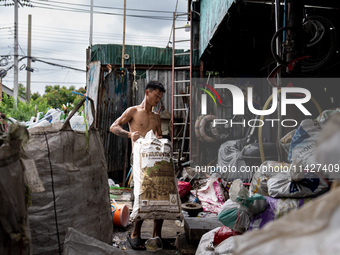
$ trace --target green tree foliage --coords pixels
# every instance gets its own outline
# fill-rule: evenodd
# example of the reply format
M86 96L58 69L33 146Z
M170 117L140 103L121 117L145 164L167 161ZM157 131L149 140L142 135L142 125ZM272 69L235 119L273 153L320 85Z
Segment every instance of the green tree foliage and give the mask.
M19 96L21 96L25 98L26 98L26 90L24 86L20 83L18 85L18 92Z
M61 87L58 85L54 85L56 86L46 86L45 89L45 94L42 96L47 99L48 104L52 106L54 108L60 108L64 104L68 104L73 103L74 99L75 101L76 95L71 92L76 90L75 89L72 85L68 90L65 86Z
M7 117L11 117L19 121L28 121L31 117L35 115L35 105L37 105L37 112L42 112L45 114L49 109L54 108L58 108L64 110L63 105L67 106L67 112L69 112L78 104L82 97L71 93L74 91L84 94L86 92L84 88L77 89L76 91L74 85L67 88L65 86L61 87L58 85L53 86L45 86L45 94L41 97L39 93L34 93L31 97L31 101L29 104L21 102L22 101L18 100L17 109L14 109L14 98L7 96L4 92L3 101L0 106L0 112L5 113ZM19 83L19 95L26 96L25 88Z
M31 96L31 100L35 100L40 97L42 96L37 92L33 93Z
M8 95L4 93L3 98L3 100L0 106L0 112L5 113L7 117L11 117L19 121L26 121L30 120L31 117L35 115L35 105L37 105L37 112L42 112L46 113L49 108L50 110L51 106L47 104L47 100L46 100L41 97L31 101L29 104L27 103L22 102L18 99L17 105L17 109L14 109L14 99L13 97L9 97Z
M69 112L81 101L82 97L78 95L72 93L73 91L77 92L81 94L85 94L86 90L83 88L77 89L76 91L74 86L70 86L69 88L64 87L66 86L60 87L59 85L51 86L50 85L45 87L45 93L43 96L47 101L48 105L50 105L54 108L56 108L63 109L63 105L67 106L67 111Z

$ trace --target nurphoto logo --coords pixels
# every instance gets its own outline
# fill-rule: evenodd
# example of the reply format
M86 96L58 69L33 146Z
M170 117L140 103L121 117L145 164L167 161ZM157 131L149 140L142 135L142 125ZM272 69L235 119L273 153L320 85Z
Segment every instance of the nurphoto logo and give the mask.
M247 104L249 111L255 115L269 115L275 112L278 106L278 96L280 93L281 115L284 116L287 114L287 105L295 105L305 116L309 116L313 115L302 105L310 101L311 95L310 91L304 88L296 87L284 87L279 90L275 87L273 87L272 94L272 103L270 109L259 110L254 107L253 100L253 87L247 87ZM245 115L245 97L243 91L237 86L229 84L215 84L214 88L206 84L203 84L213 92L217 97L222 107L222 102L220 96L215 89L227 89L231 92L232 98L232 107L233 115ZM207 112L207 93L212 99L217 107L217 103L211 92L203 88L199 88L206 93L201 94L201 113L206 116ZM241 123L233 123L232 120L222 119L213 119L213 127L220 125L230 124L231 126L237 124L245 124L245 121ZM298 125L297 121L293 119L283 119L280 124L285 127L294 127ZM253 127L259 127L264 125L264 121L259 119L253 119L248 121L248 126ZM291 99L286 96L290 93L304 95L304 97ZM279 121L279 119L267 119L265 120L271 122L273 127L275 121ZM288 125L287 122L293 122L293 125Z

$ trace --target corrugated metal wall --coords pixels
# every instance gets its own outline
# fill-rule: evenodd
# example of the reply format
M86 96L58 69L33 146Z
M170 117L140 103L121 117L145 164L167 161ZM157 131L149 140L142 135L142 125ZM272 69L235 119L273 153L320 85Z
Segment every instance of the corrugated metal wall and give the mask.
M123 76L118 72L113 71L102 80L99 93L98 107L99 111L99 127L104 147L105 155L107 160L108 170L110 173L110 177L115 180L122 181L124 170L129 168L129 156L128 148L130 141L128 138L120 137L110 133L109 129L111 125L130 105L130 87L129 78L127 75ZM128 128L127 124L124 128Z
M171 112L172 94L172 71L170 70L148 70L150 71L146 71L146 78L142 79L137 79L137 85L135 89L134 90L132 101L133 105L136 105L141 103L144 97L144 90L146 86L147 83L152 80L157 80L165 86L166 92L163 96L162 100L163 104L163 105L167 111ZM177 71L176 74L177 78L175 79L180 80L181 80L185 78L185 71ZM179 85L177 86L182 86L181 90L185 91L185 86L183 85ZM158 109L159 105L155 108Z
M172 48L165 48L151 47L131 45L125 45L125 54L129 54L129 59L124 61L125 65L133 65L131 64L140 65L161 65L172 66ZM108 64L121 65L122 45L112 44L99 44L91 46L91 61L99 61L103 64ZM183 55L185 56L176 57L176 66L185 65L189 65L189 55ZM198 54L196 54L197 50L194 50L193 58L193 62L194 66L199 66ZM182 53L185 51L182 49L176 49L175 52L178 53Z

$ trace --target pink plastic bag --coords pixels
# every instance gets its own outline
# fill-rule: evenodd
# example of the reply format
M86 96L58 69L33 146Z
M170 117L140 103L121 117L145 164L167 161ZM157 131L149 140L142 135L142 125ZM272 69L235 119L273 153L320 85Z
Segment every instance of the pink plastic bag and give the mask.
M190 195L191 186L190 182L188 182L178 181L178 188L179 194L181 199L185 198L189 193Z
M225 200L224 193L223 189L221 185L221 180L219 177L215 176L211 176L206 185L197 191L197 195L199 200L200 201L204 211L207 212L218 213L221 206L224 204ZM196 196L196 191L192 190L191 193Z

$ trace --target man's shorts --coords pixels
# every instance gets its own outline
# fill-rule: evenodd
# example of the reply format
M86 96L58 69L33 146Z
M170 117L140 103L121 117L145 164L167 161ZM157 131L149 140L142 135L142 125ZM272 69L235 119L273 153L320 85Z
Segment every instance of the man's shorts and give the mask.
M132 175L130 184L131 192L130 200L132 204L132 209L134 205L134 185L133 170L133 153L131 153L130 159L131 171L130 175Z
M133 169L133 153L131 153L130 159L131 171L130 175L133 177L131 177L130 188L132 188L134 187Z

